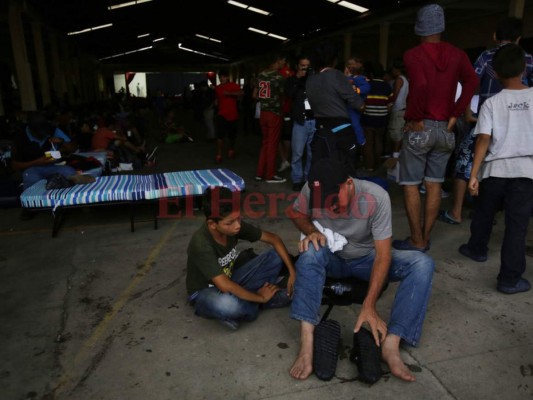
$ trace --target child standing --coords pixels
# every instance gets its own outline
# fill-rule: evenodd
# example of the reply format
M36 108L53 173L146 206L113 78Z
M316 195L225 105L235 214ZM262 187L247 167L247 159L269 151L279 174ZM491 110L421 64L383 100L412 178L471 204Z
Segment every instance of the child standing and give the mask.
M353 56L346 61L345 73L355 93L359 95L365 101L368 93L369 93L371 86L367 78L363 73L363 65L362 60L358 57ZM366 141L363 129L360 121L361 119L361 112L352 109L348 106L348 110L350 117L352 126L355 133L357 144L361 146L365 144Z
M486 100L481 109L474 134L476 138L473 164L468 188L472 196L480 196L470 226L471 236L468 242L460 246L459 252L475 261L482 262L487 260L488 243L490 238L494 216L501 204L505 213L505 232L501 250L501 263L498 277L497 290L508 295L531 290L531 283L522 276L525 271L525 243L527 229L533 210L533 181L531 171L533 171L533 89L522 83L522 76L525 66L525 51L517 44L508 44L500 48L495 54L493 60L493 67L504 89L499 93Z

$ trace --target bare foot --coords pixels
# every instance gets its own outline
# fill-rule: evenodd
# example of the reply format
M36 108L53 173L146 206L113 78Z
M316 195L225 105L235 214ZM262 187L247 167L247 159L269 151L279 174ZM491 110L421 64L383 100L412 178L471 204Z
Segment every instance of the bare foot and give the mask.
M305 380L310 376L313 371L312 366L312 358L313 360L312 354L304 353L301 352L295 361L290 370L290 374L293 378L301 380Z
M400 337L395 335L389 334L386 338L382 344L382 358L388 365L393 375L405 381L413 382L417 379L415 377L404 363L400 355L399 347L400 341Z
M301 347L298 355L289 372L292 377L296 379L303 380L307 379L313 371L313 343L314 325L307 322L301 321Z

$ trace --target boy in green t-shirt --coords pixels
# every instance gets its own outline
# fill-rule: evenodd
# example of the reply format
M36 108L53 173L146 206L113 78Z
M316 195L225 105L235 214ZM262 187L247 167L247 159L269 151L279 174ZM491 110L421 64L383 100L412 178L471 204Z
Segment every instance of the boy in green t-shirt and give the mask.
M206 190L203 205L207 221L193 234L187 249L187 276L186 281L189 303L194 306L196 315L210 319L216 319L236 331L240 321L252 321L256 318L260 309L284 307L290 304L295 278L295 271L292 259L280 237L241 220L240 206L234 193L224 187L217 187ZM249 252L239 252L236 245L240 239L254 242L258 240L272 245L273 249L256 256L250 256ZM288 268L289 276L286 290L276 286L281 270L284 264Z

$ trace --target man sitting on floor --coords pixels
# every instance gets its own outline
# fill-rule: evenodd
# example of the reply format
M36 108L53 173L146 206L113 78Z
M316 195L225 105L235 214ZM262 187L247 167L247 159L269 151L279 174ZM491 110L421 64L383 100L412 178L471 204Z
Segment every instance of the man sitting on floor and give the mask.
M254 321L260 309L275 308L289 305L295 279L293 262L284 244L278 235L261 229L241 220L240 203L240 194L224 187L207 188L203 203L206 220L191 238L187 251L187 276L186 281L189 303L194 306L196 315L210 319L215 319L234 330L238 328L240 321ZM254 242L258 240L270 244L274 249L256 256L245 251L239 252L237 245L240 239ZM276 286L283 264L289 269L289 276L286 290Z
M354 329L357 333L365 322L369 325L377 345L381 347L382 359L388 364L392 374L406 381L414 381L415 377L403 363L399 349L401 340L407 345L416 346L419 342L423 322L431 290L434 262L430 256L417 251L391 251L392 224L390 199L387 192L378 185L368 181L355 179L349 176L344 164L340 160L324 158L318 161L312 168L308 181L293 205L291 219L305 237L299 244L300 255L296 263L297 277L291 309L291 318L301 321L301 345L299 354L289 372L293 378L304 380L313 372L313 343L315 326L319 323L322 292L326 277L339 278L355 277L369 282L369 287ZM400 281L392 308L388 327L376 311L376 302L386 281ZM347 242L342 249L333 253L327 245L327 237L318 230L313 221L319 222L322 227L345 237Z
M28 188L41 179L47 179L55 174L61 174L73 183L85 183L94 182L95 178L89 175L81 175L72 167L64 164L61 159L75 150L76 146L66 134L51 124L41 112L30 112L28 116L26 128L16 136L12 152L12 169L21 170L24 189ZM32 215L29 210L23 209L21 219L29 219Z

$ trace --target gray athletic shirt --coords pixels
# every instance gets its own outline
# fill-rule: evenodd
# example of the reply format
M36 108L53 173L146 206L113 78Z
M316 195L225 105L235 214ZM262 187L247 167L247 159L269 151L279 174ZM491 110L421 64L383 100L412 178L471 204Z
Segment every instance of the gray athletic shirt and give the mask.
M329 210L321 209L309 210L309 188L307 183L294 203L294 209L303 214L312 216L312 220L316 220L324 227L345 236L348 242L343 249L335 253L346 260L366 256L374 247L374 240L382 240L390 238L392 234L391 205L389 194L381 187L373 182L352 178L355 188L355 195L345 215L338 215Z

